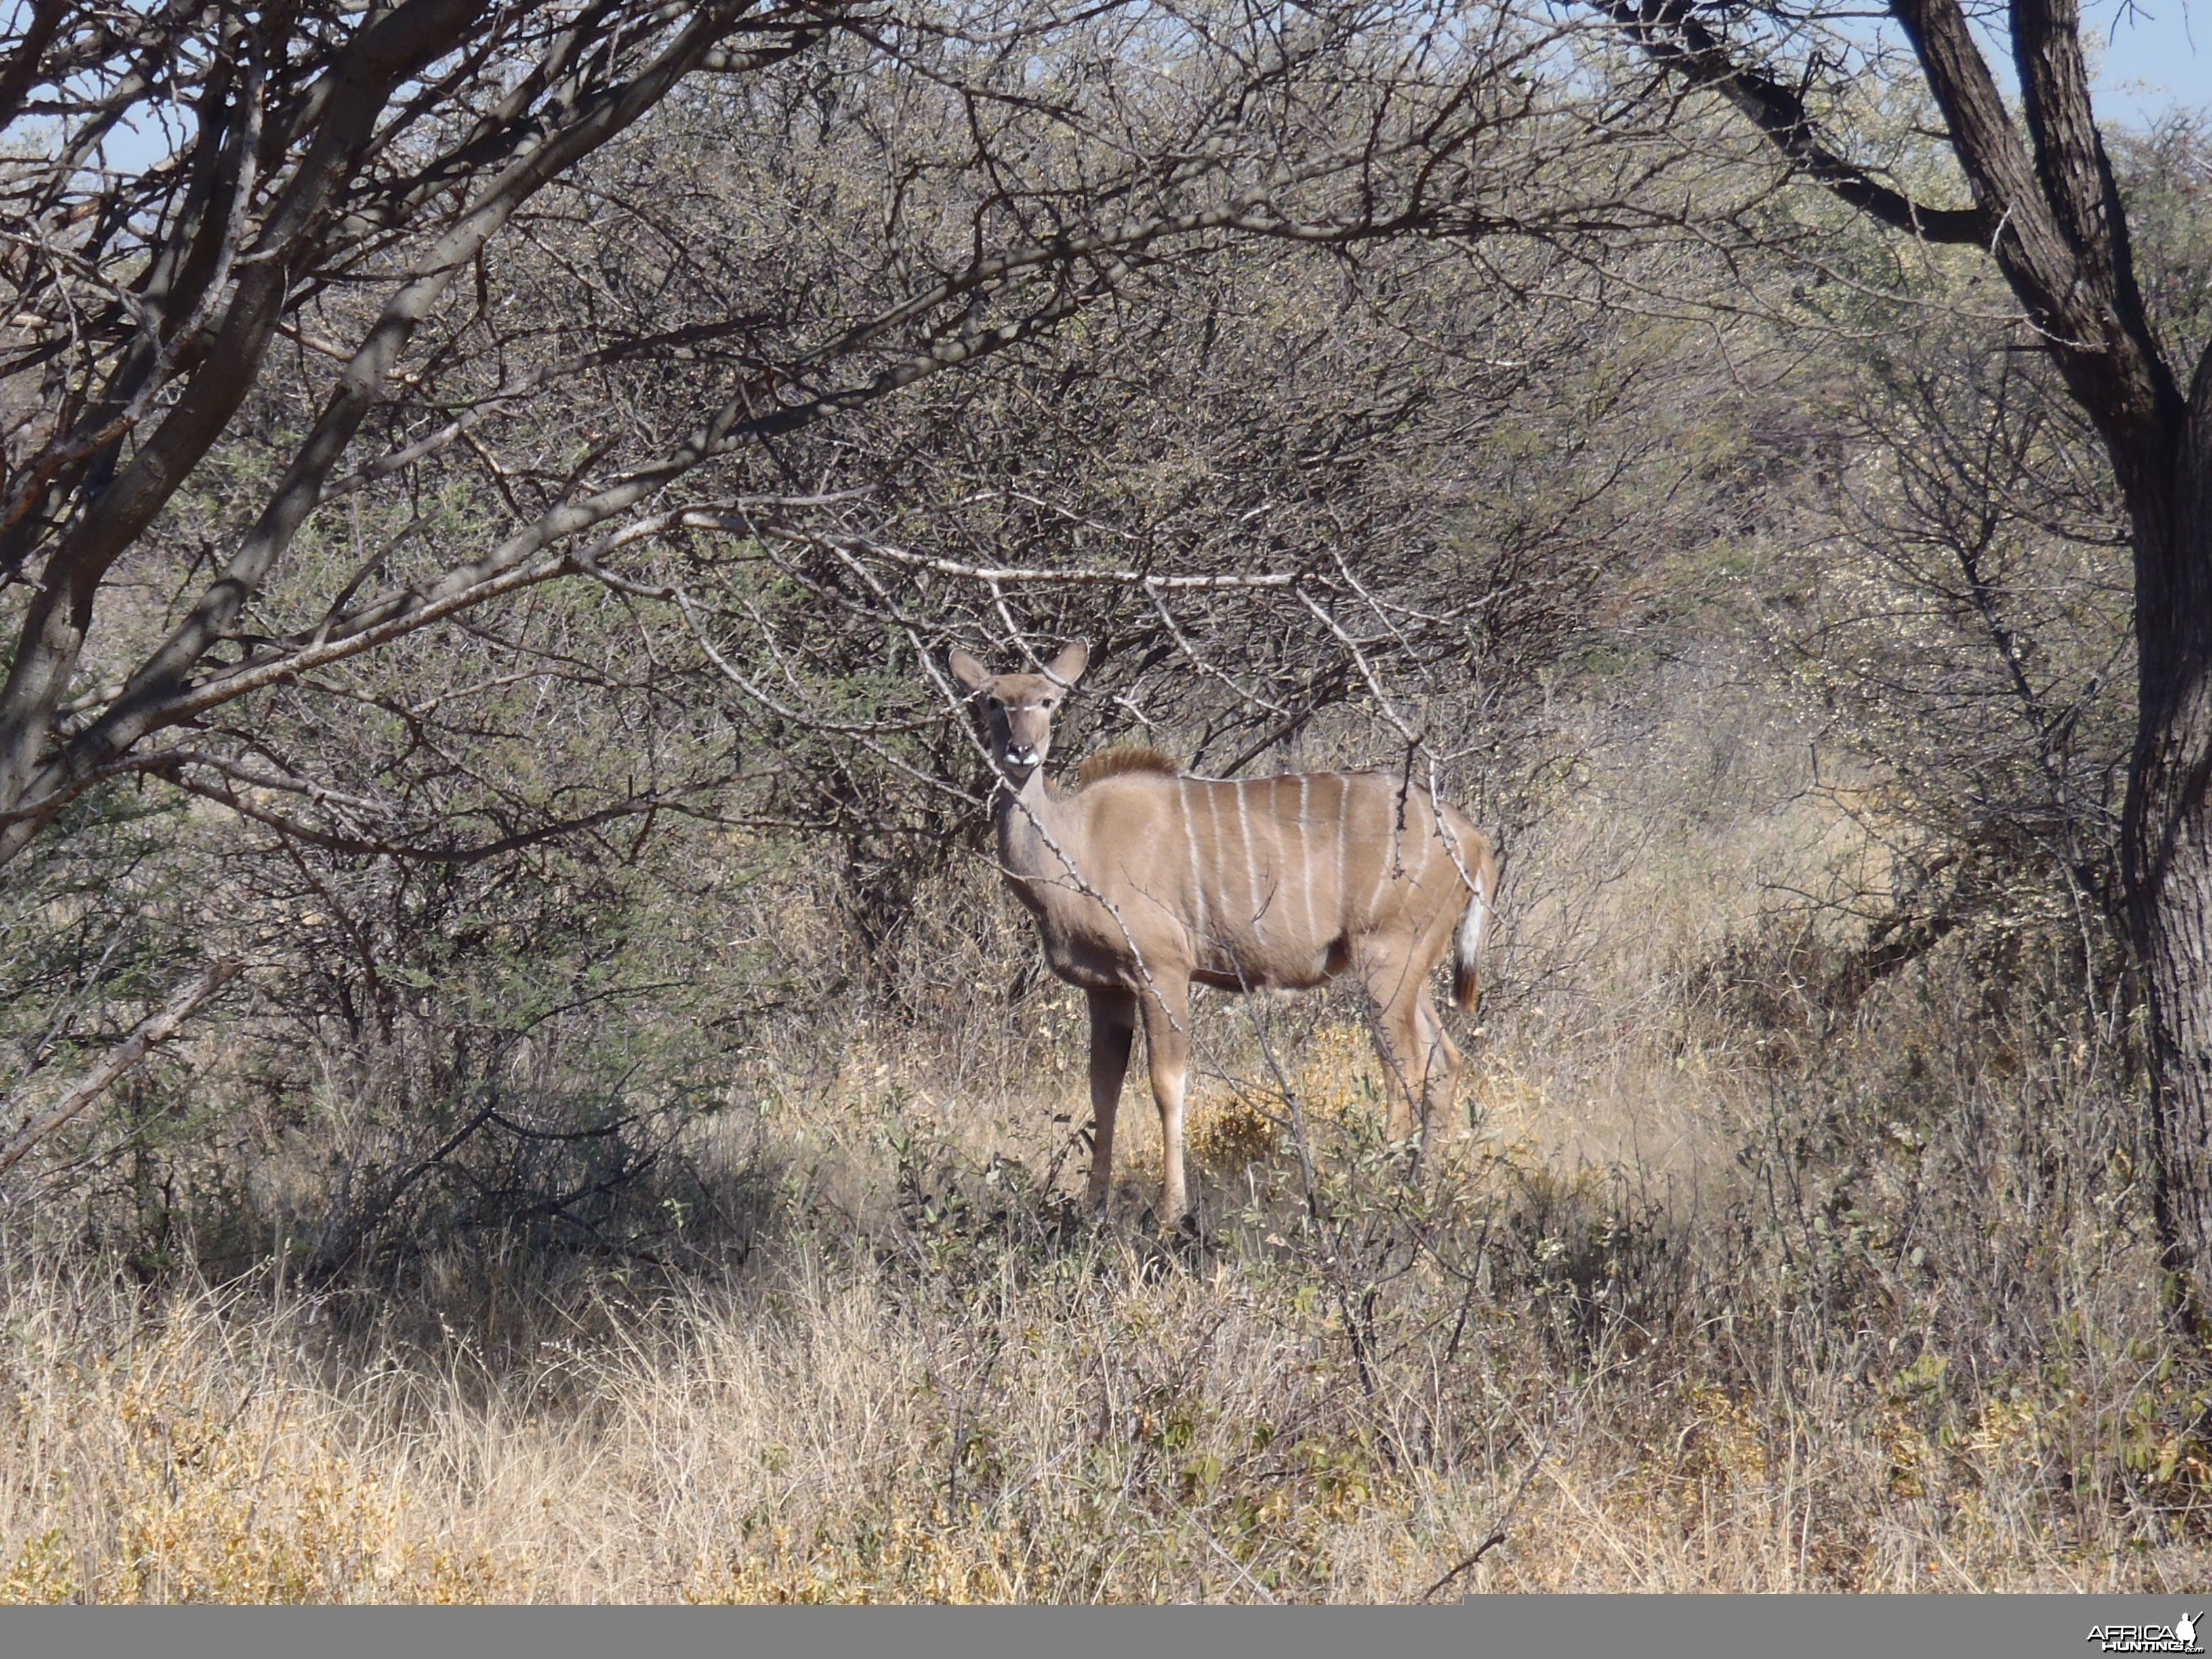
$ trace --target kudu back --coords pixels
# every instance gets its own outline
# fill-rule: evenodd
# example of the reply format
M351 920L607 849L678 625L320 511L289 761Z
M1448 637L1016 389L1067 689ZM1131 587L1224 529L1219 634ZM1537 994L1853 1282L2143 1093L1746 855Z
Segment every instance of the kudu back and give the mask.
M1109 1193L1115 1115L1137 1027L1142 1025L1164 1146L1164 1219L1173 1224L1188 1212L1182 1116L1189 1048L1189 987L1194 982L1239 992L1305 990L1349 973L1363 984L1374 1006L1376 1050L1393 1079L1388 1133L1406 1139L1416 1105L1425 1118L1454 1100L1463 1063L1430 996L1429 981L1448 945L1455 945L1454 1001L1472 1013L1479 999L1478 963L1500 872L1493 847L1463 814L1393 774L1327 772L1226 781L1190 777L1150 750L1114 751L1085 763L1073 792L1054 791L1043 776L1054 713L1088 663L1086 646L1067 644L1042 673L993 675L963 649L951 653L951 672L983 714L1000 783L995 805L1000 859L1012 890L1036 921L1048 967L1089 995L1094 1140L1088 1197L1102 1206Z

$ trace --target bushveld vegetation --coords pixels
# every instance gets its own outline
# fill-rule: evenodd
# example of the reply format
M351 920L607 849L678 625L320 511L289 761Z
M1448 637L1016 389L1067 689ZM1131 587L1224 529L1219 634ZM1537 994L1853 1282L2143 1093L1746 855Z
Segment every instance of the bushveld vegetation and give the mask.
M0 702L0 1600L1409 1600L1485 1589L2170 1588L2203 1582L2212 1486L2212 1349L2198 1301L2172 963L2173 893L2143 863L2143 826L2191 822L2146 758L2137 667L2151 489L2021 272L2039 258L1945 211L1900 236L1894 202L1990 198L1960 100L1847 33L1789 115L1774 100L1819 19L1686 11L1146 10L396 7L93 14L56 0L9 24L0 602L9 676ZM1357 999L1200 999L1190 1126L1197 1235L1162 1236L1157 1131L1131 1101L1112 1208L1084 1211L1085 1024L990 864L986 765L943 662L954 642L1011 661L1081 635L1094 653L1055 757L1138 737L1214 775L1346 765L1401 769L1499 834L1509 875L1459 1118L1395 1148ZM2212 134L2106 132L2128 279L2097 289L2172 363L2212 336ZM2065 55L2029 28L2025 122L2061 220L2076 178L2041 140Z

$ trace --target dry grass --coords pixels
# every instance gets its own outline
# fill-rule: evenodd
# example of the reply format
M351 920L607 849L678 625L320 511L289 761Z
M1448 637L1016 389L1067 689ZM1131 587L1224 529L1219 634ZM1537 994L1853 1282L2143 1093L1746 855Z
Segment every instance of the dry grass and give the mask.
M1290 1132L1256 1097L1216 1089L1194 1115L1219 1227L1210 1249L1167 1251L1135 1226L1070 1231L1002 1144L976 1157L908 1094L849 1097L823 1142L844 1148L842 1170L789 1188L779 1223L743 1263L672 1277L490 1256L433 1261L400 1297L302 1296L270 1279L145 1291L98 1267L20 1267L8 1279L1 1358L13 1445L0 1488L0 1595L11 1600L1397 1600L1419 1597L1499 1528L1507 1538L1446 1589L2170 1588L2203 1579L2208 1556L2191 1516L2206 1468L2179 1366L2139 1313L2133 1246L2107 1238L2112 1275L2078 1285L2070 1363L1967 1384L1935 1344L1881 1333L1841 1341L1811 1313L1758 1306L1787 1281L1717 1286L1682 1215L1638 1214L1616 1167L1568 1165L1528 1133L1562 1108L1540 1082L1493 1055L1479 1082L1489 1126L1435 1159L1424 1196L1411 1196L1366 1143L1375 1081L1353 1030L1332 1027L1294 1079L1310 1141L1330 1171L1318 1224L1297 1188ZM854 1124L874 1123L880 1165L864 1170Z
M454 1242L307 1291L270 1266L220 1285L10 1239L0 1281L0 1382L10 1449L0 1472L0 1600L1400 1600L1462 1590L2174 1589L2205 1579L2212 1364L2160 1318L2124 1071L2047 995L1993 1004L1970 954L1932 958L1844 1012L1807 1007L1791 975L1823 948L1762 911L1762 878L1795 860L1804 884L1858 854L1772 772L1727 825L1635 826L1589 787L1528 848L1514 975L1468 1085L1476 1127L1434 1147L1417 1182L1378 1139L1382 1082L1358 1024L1340 1005L1208 1004L1191 1126L1208 1237L1164 1247L1143 1223L1158 1178L1158 1142L1142 1094L1131 1104L1116 1219L1079 1221L1079 1018L1073 997L1030 998L1014 1030L920 1054L880 1035L758 1059L736 1109L692 1132L716 1221L642 1187L681 1226L657 1265L500 1239ZM296 1143L266 1182L302 1180Z

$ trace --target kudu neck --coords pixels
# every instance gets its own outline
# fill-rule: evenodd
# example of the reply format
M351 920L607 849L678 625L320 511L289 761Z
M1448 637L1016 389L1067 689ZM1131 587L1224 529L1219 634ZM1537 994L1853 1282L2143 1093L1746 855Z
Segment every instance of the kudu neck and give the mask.
M1055 842L1065 847L1060 796L1047 782L1042 767L1038 767L1017 790L1001 781L997 791L995 811L1001 862L1010 872L1019 875L1048 875L1059 873L1061 863L1052 849Z

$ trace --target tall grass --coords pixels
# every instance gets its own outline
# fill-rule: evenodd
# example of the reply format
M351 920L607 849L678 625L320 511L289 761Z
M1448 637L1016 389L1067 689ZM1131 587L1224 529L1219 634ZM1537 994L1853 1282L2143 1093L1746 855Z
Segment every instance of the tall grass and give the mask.
M1147 1102L1133 1099L1114 1215L1080 1216L1081 1018L1071 995L951 1000L939 1044L907 1025L790 1030L623 1200L659 1216L660 1248L582 1250L526 1228L434 1237L344 1273L307 1278L288 1225L314 1160L312 1131L221 1188L240 1205L269 1204L259 1265L216 1279L198 1271L68 1245L62 1208L19 1203L0 1242L0 1395L10 1416L0 1483L0 1597L14 1600L1402 1600L1471 1590L2173 1589L2204 1581L2212 1364L2161 1316L2124 1034L2075 1010L2060 945L1956 939L1874 985L1836 992L1850 931L1772 902L1778 868L1800 890L1861 854L1773 763L1728 818L1639 827L1588 787L1522 846L1518 934L1466 1090L1471 1125L1437 1137L1416 1169L1380 1140L1382 1077L1349 1005L1208 1002L1191 1124L1205 1237L1168 1244L1147 1222L1159 1164Z
M2200 1370L2161 1336L2145 1244L2094 1200L2017 1242L1928 1191L1771 1191L1784 1160L1755 1152L1736 1192L1547 1153L1532 1129L1572 1105L1499 1058L1480 1078L1485 1133L1443 1150L1410 1189L1363 1119L1376 1082L1340 1029L1295 1082L1322 1176L1309 1199L1279 1121L1218 1088L1194 1115L1216 1226L1208 1246L1166 1249L1133 1220L1091 1230L1032 1181L1042 1148L977 1147L912 1095L825 1096L834 1132L811 1146L794 1123L782 1193L744 1256L678 1274L483 1249L429 1258L385 1294L289 1287L270 1270L224 1285L134 1285L100 1262L10 1255L0 1358L14 1421L0 1499L0 1593L15 1599L1398 1599L1472 1589L2170 1587L2202 1578ZM1910 1208L1918 1244L1884 1235ZM1909 1163L1970 1152L1912 1148Z

